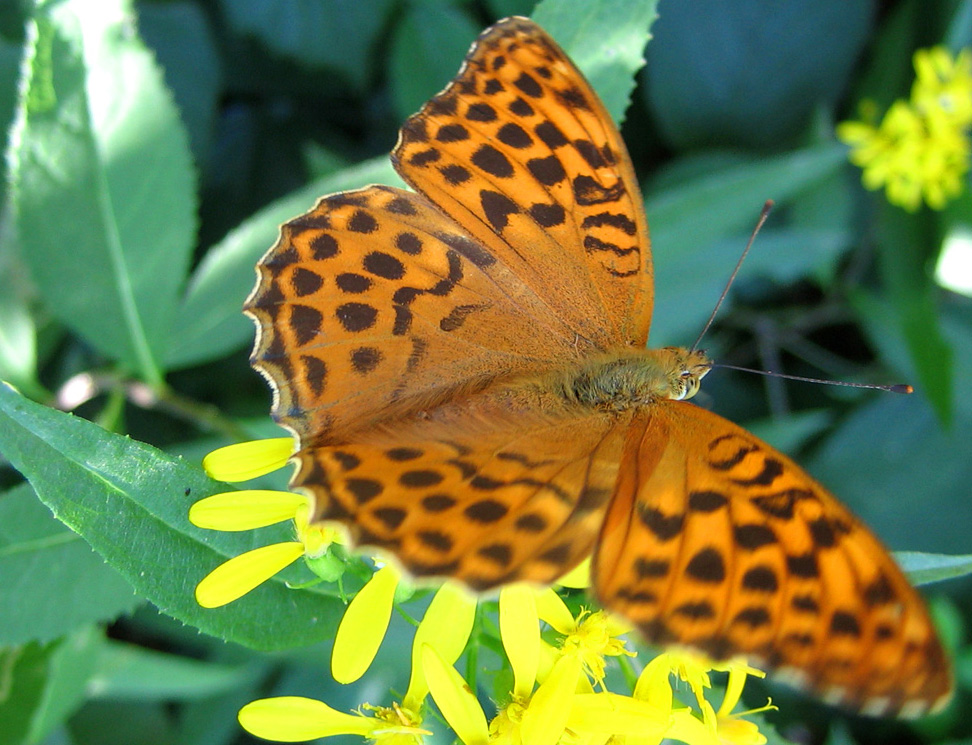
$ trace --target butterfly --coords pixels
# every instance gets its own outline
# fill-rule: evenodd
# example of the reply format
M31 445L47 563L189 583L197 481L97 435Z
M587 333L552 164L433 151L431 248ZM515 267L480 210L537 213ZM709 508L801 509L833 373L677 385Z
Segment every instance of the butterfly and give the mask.
M273 416L299 440L292 486L312 498L314 520L344 522L356 544L391 553L414 576L452 577L479 591L518 581L550 583L591 555L591 589L602 606L631 620L651 643L691 646L719 660L741 654L830 701L873 715L917 716L944 706L952 688L950 667L921 598L874 535L792 460L736 425L689 402L712 365L704 352L680 348L646 349L652 311L653 276L647 223L633 167L621 137L594 91L558 45L531 20L513 17L493 25L476 40L455 79L403 125L391 161L413 191L377 185L323 197L311 211L282 225L280 238L258 264L258 282L244 308L258 326L252 362L274 389Z

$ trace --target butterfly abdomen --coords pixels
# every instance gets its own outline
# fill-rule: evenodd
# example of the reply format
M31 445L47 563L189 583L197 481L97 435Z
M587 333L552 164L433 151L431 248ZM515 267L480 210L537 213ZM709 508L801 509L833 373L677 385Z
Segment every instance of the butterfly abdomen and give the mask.
M682 400L692 397L698 391L700 379L710 370L710 364L704 352L692 351L682 348L669 347L660 349L625 349L600 356L581 366L562 372L558 388L569 402L600 408L619 410L646 405L659 400L669 399Z

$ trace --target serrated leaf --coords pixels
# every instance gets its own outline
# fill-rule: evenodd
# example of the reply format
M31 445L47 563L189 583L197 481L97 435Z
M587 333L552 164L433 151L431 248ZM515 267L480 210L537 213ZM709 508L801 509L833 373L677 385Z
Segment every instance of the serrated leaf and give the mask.
M597 92L614 121L619 123L623 121L635 84L635 75L645 63L644 50L651 36L650 29L657 16L657 1L632 3L625 0L601 0L594 2L575 0L553 2L549 1L538 4L532 16L558 43L587 78Z
M51 311L105 354L124 363L153 384L162 380L159 366L194 241L195 217L194 182L186 135L157 65L135 33L131 4L122 0L109 0L94 7L84 0L44 4L33 17L32 55L25 66L18 128L10 151L17 230L24 260Z
M53 517L48 509L38 501L29 485L23 484L0 496L0 645L14 645L32 641L45 643L91 623L109 620L133 608L140 601L129 584L78 536Z
M220 60L205 12L199 5L186 1L159 3L140 3L139 8L139 29L147 44L151 46L165 72L165 79L172 91L190 139L195 161L204 172L209 161L209 151L218 115L221 77Z
M194 584L227 558L254 547L289 538L287 527L234 534L199 530L188 524L187 511L191 501L228 489L207 477L200 469L129 438L108 433L90 422L28 401L4 384L0 389L0 450L30 481L38 495L62 522L79 534L132 584L136 591L170 615L215 636L260 649L282 649L313 642L332 636L344 604L326 594L326 585L290 591L279 575L238 601L217 610L203 610L193 599Z

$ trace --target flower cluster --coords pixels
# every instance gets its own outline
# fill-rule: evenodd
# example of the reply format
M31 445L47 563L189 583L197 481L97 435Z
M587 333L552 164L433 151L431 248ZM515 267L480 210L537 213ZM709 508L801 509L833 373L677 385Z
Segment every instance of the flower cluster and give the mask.
M658 654L635 676L636 653L628 648L629 625L602 611L571 611L554 589L512 584L501 591L498 604L488 602L482 607L459 585L447 582L436 591L413 638L409 684L402 698L386 706L363 704L353 713L339 712L319 700L290 696L256 700L239 710L239 722L251 734L274 741L295 742L342 734L358 735L381 745L419 745L432 733L425 721L430 695L442 717L464 745L558 745L656 745L666 738L696 745L764 745L766 739L746 716L772 707L734 714L747 676L764 674L741 661L721 666L689 652ZM239 491L207 497L191 507L190 520L197 526L223 530L245 530L292 518L298 540L255 549L227 561L200 582L195 593L200 604L210 608L232 602L303 555L320 576L333 578L334 568L320 562L339 533L308 522L309 506L304 497L287 492ZM386 633L395 597L403 578L392 565L380 567L349 603L337 632L331 658L331 676L340 683L355 682L368 670ZM512 688L487 713L469 682L453 667L466 648L480 642L472 634L478 607L484 620L481 633L498 635L512 674ZM209 455L204 464L210 474L222 480L248 479L282 465L290 455L291 440L272 440L224 448ZM606 679L608 658L629 661L621 665L634 684L625 695L608 690ZM718 710L706 699L710 671L728 672L727 688ZM675 695L672 679L687 684L691 705L682 704ZM563 586L573 586L590 570L583 565L560 581Z
M972 49L965 48L954 58L943 46L915 52L914 59L916 77L909 100L896 100L878 123L873 102L862 103L862 120L845 122L837 126L838 138L851 147L850 161L863 169L862 182L867 189L875 190L884 187L889 201L909 211L916 211L923 201L934 209L942 209L948 201L961 193L970 162L970 128L972 124Z

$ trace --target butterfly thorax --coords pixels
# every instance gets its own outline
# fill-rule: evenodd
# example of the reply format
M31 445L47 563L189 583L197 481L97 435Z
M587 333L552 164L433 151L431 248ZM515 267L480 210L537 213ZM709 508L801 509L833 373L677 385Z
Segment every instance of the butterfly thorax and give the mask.
M620 410L643 405L662 399L684 400L693 397L699 389L701 380L711 368L711 363L703 351L674 347L656 349L630 349L599 356L577 368L564 373L560 387L566 400L586 405Z

